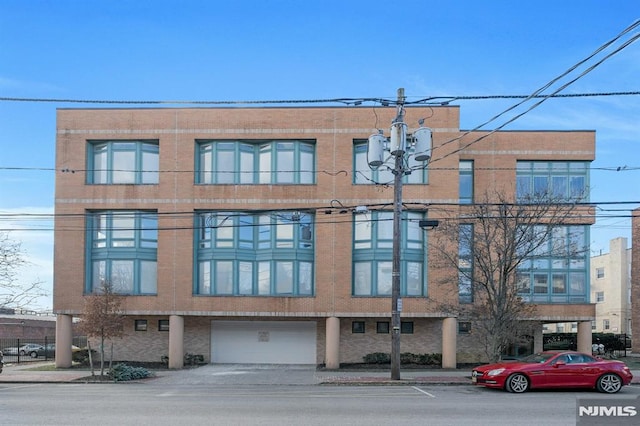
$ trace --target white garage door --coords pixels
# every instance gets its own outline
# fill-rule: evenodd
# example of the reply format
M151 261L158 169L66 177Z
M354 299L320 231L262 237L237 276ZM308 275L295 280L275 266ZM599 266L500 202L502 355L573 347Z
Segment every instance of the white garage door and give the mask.
M307 321L212 321L211 332L211 359L213 363L246 363L269 364L316 364L316 323Z

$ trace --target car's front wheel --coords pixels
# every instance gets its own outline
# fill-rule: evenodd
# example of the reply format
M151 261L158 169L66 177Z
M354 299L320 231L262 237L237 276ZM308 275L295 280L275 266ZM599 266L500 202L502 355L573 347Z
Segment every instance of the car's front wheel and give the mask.
M31 358L37 358L38 356L37 352L34 351L30 353Z
M521 393L526 392L529 388L529 382L527 377L523 374L519 373L515 373L508 377L505 387L507 391L514 393Z
M618 375L611 373L607 373L600 377L597 382L597 391L605 393L617 393L622 387L622 379Z

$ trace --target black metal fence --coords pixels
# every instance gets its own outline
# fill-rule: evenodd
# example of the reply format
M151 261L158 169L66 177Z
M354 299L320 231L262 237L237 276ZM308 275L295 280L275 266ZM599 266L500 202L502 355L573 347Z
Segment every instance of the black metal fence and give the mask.
M5 363L18 363L51 360L55 360L55 338L47 337L42 339L24 338L0 338L0 349L3 353ZM86 337L74 337L72 344L78 348L82 348L86 347Z
M597 355L615 357L625 357L630 353L631 343L631 337L626 334L600 333L592 333L592 341L593 345L592 350L593 354ZM544 350L575 350L577 346L577 333L545 333L543 338Z

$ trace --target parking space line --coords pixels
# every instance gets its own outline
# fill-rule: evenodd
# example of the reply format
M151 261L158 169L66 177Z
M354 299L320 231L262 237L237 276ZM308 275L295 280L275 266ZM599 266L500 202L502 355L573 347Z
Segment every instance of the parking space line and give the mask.
M436 396L419 388L415 386L412 386L413 389L426 395L432 398L436 398Z

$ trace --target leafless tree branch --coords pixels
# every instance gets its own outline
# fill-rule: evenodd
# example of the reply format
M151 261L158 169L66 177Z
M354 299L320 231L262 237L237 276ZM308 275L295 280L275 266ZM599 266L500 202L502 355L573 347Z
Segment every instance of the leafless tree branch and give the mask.
M40 297L47 296L47 292L42 287L43 281L37 281L29 283L20 282L20 272L31 264L26 260L26 254L23 250L20 242L13 240L7 232L0 232L0 307L5 307L19 309L27 309Z
M459 317L473 322L473 329L479 340L484 342L486 356L491 360L497 360L509 344L515 343L523 335L531 333L531 319L535 318L536 306L523 298L523 283L518 282L518 271L537 258L562 257L583 253L586 248L578 245L567 247L566 241L565 226L576 222L577 206L540 193L536 198L515 203L497 191L492 193L486 193L478 203L449 211L450 217L443 221L430 239L430 254L436 267L453 269L470 284L473 303L457 303L457 297L451 298L444 309L455 312ZM448 275L447 280L458 278Z
M101 369L100 377L104 376L105 346L105 341L122 337L124 330L124 313L122 309L124 297L114 292L113 286L108 282L103 282L99 292L85 297L85 305L80 318L79 329L90 338L100 339Z

